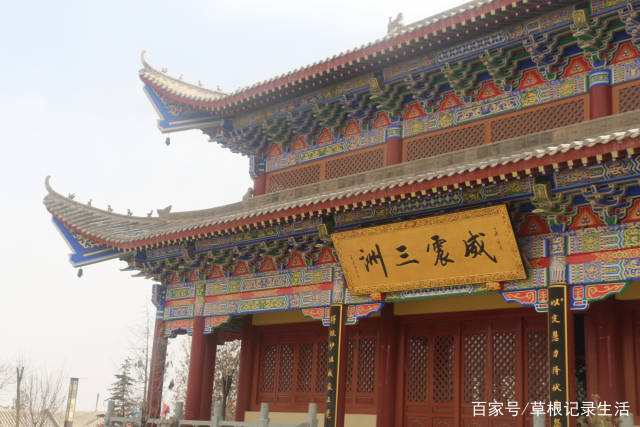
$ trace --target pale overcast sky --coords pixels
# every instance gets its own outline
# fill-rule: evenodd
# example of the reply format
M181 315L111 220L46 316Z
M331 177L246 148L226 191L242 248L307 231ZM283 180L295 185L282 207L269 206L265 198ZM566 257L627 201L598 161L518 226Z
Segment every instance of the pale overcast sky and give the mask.
M138 74L141 50L146 49L148 62L188 81L230 91L325 58L384 36L388 18L402 11L407 24L463 3L459 1L278 1L202 1L4 1L0 18L0 191L3 243L0 247L3 282L0 286L0 363L22 356L33 366L64 367L69 376L80 377L77 410L92 410L99 392L101 408L119 363L126 356L130 326L139 323L150 296L151 282L120 271L124 263L112 261L84 268L84 277L79 279L68 261L68 249L51 222L42 202L45 176L52 175L52 186L63 194L74 192L78 201L93 200L93 206L104 208L109 204L120 214L130 208L137 216L172 203L174 211L207 208L240 200L251 183L248 174L248 159L217 147L197 130L172 135L169 148L156 126L156 113L143 93ZM14 385L0 392L0 405L8 405L14 397Z

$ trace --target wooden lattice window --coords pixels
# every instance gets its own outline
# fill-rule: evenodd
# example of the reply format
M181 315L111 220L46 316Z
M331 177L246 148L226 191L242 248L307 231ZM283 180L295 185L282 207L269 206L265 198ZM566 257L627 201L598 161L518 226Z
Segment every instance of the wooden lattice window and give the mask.
M321 342L316 345L317 351L317 356L316 379L315 392L323 392L326 390L327 380L328 356L328 342Z
M434 340L433 385L433 401L438 403L447 402L452 402L454 397L454 336L436 336Z
M285 170L268 174L268 192L275 192L304 185L315 183L320 181L320 176L321 168L320 164L313 164L308 166Z
M356 153L351 155L341 157L326 161L325 179L330 179L359 173L383 167L384 165L384 148L378 148L378 149Z
M570 101L525 111L520 113L510 115L500 119L491 121L491 129L492 141L499 141L523 135L534 133L565 126L583 121L585 118L585 103L584 98L575 98Z
M346 392L351 392L353 376L354 347L354 339L349 339L347 343L346 373L345 378L345 384Z
M263 349L261 361L261 382L260 391L263 392L269 393L274 391L275 379L275 371L276 361L277 345L265 345Z
M547 401L548 389L548 383L547 332L545 329L531 329L527 331L526 340L526 364L525 364L527 375L527 390L526 390L528 402L541 401Z
M486 370L487 337L485 333L467 335L463 337L463 347L464 399L465 402L481 401L486 401L485 394Z
M326 385L327 355L327 342L320 333L313 342L307 338L303 341L291 342L291 337L285 337L281 340L269 339L267 343L263 343L259 357L258 396L259 401L285 403L319 401L324 393Z
M376 337L360 339L358 345L358 366L357 389L358 393L374 393L375 377L376 353Z
M294 344L284 344L280 346L280 361L279 365L278 388L278 392L291 392L293 366Z
M321 407L325 399L327 380L328 356L328 329L319 323L304 324L278 325L257 327L257 347L254 361L257 369L253 387L255 391L252 407L257 411L260 402L269 402L272 406L272 410L284 412L305 412L309 402L316 402ZM363 412L375 411L376 379L377 367L379 363L377 335L379 331L377 319L372 322L361 322L355 326L350 326L345 370L347 391L346 399L348 407Z
M618 94L619 112L625 112L635 110L640 108L640 85L631 85L623 88L619 90Z
M421 158L425 158L448 152L451 152L483 144L484 142L484 123L456 128L447 131L430 134L422 138L407 141L407 160L409 161Z
M499 402L507 402L515 400L516 392L516 336L515 332L507 331L493 332L492 343L493 364L492 369L493 373L492 390L493 400Z
M349 338L347 342L346 374L345 388L346 386L346 402L348 408L372 409L375 402L376 391L377 363L378 341L377 339L378 327L371 323L362 322L369 325L366 330L361 323L349 331Z
M310 392L311 390L313 378L313 359L314 343L304 343L300 345L299 350L297 368L297 384L296 391L301 392Z
M427 398L427 378L429 350L429 345L428 338L423 336L413 336L408 339L407 352L407 376L406 380L407 388L407 402L425 402Z

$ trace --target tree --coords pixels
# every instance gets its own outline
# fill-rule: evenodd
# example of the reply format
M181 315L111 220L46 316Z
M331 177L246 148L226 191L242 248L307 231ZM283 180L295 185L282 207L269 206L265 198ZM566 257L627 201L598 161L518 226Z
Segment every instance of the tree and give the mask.
M111 394L109 399L114 402L115 416L128 416L132 413L132 409L136 406L136 402L133 397L134 389L134 380L131 373L132 366L132 362L130 358L126 358L120 366L119 373L115 375L116 379L109 389Z
M21 403L22 391L21 386L24 373L24 367L21 363L17 363L16 370L16 390L17 388L16 395L15 403L16 411L16 427L19 427L21 418L20 412L21 410Z
M217 347L215 377L214 383L213 398L213 402L220 401L223 405L223 411L226 420L231 420L235 411L237 396L237 388L239 369L240 350L241 340L234 340Z
M166 388L174 394L172 399L174 406L178 402L186 402L186 397L190 352L190 341L186 335L180 335L171 340L172 345L176 344L178 347L171 350L176 350L170 354L168 365L172 368L169 377L170 379Z
M237 387L239 367L240 345L240 341L236 340L217 346L216 355L216 362L213 393L212 394L213 402L219 401L227 405L223 410L225 414L225 419L232 419L235 410L237 395ZM173 391L173 398L174 404L177 402L185 402L188 376L190 353L190 341L182 337L178 337L179 341L178 355L173 355L174 362L172 362L173 369L172 378L169 383L169 389ZM225 380L230 386L224 394L224 386Z
M44 426L48 419L52 418L54 413L60 410L64 402L65 395L63 389L63 385L65 376L62 369L54 372L43 369L39 371L30 370L25 377L20 379L24 382L24 388L21 393L21 405L25 412L26 416L20 419L25 419L30 427L40 427ZM24 372L24 366L15 369Z
M147 388L149 383L151 363L151 349L153 340L152 319L151 319L148 305L145 305L144 316L143 322L130 331L130 348L131 354L130 358L132 371L132 378L134 383L133 390L133 398L142 414L144 423L147 412L148 402L148 397Z
M7 386L13 382L13 372L12 368L10 364L5 362L6 363L0 363L0 390L4 389Z

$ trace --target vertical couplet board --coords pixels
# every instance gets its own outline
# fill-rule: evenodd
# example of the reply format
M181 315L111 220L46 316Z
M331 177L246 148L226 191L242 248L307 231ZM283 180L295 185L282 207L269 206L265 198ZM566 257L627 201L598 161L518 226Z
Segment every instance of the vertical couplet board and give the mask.
M344 304L330 306L330 316L328 346L327 381L327 386L325 404L324 427L344 427L345 402L346 356L346 328L345 324L347 308Z
M549 289L548 328L550 372L550 403L558 410L550 411L550 427L569 427L568 412L564 406L569 403L568 382L569 370L567 352L567 341L568 337L567 324L567 309L568 305L567 294L567 286L563 285L551 285Z

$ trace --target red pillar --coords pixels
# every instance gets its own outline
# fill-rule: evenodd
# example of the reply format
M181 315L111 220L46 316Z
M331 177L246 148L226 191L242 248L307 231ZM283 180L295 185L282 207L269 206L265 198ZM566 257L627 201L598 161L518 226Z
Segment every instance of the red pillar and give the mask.
M611 296L605 301L593 303L585 315L585 345L587 376L588 400L592 399L592 394L598 394L602 402L612 403L626 401L624 378L626 374L624 370L622 348L623 348L622 335L623 324L621 316L623 311L621 305Z
M260 172L257 177L257 178L254 179L254 187L253 196L257 196L265 194L266 190L266 173L262 172Z
M202 389L202 383L204 359L204 318L197 316L193 319L193 328L188 377L187 386L187 392L185 408L185 419L190 420L195 420L199 419L200 411L200 396Z
M155 323L152 350L150 376L148 386L147 402L148 406L147 411L147 418L159 418L162 404L162 392L167 349L167 339L164 335L164 321L161 319L156 319Z
M392 125L387 128L386 133L386 143L387 147L386 158L386 166L397 164L402 162L403 141L402 138L402 127L399 125Z
M242 338L240 354L238 386L237 387L236 420L240 421L244 421L244 417L245 411L250 410L251 396L251 384L253 376L252 372L253 368L252 357L254 350L254 344L255 342L251 316L247 316L244 320L242 331Z
M612 114L612 100L611 77L610 70L597 70L589 73L589 91L590 113L590 119L595 119L601 117L607 116Z
M200 414L199 419L203 420L207 420L211 419L212 395L214 380L216 356L218 333L215 331L211 334L204 336L204 348L203 367L202 384L200 396L201 397L200 408Z
M382 373L378 387L380 398L378 402L376 414L377 426L384 427L394 425L396 397L396 380L397 358L395 335L397 333L392 303L385 303L381 313L380 332L381 351L382 361Z

